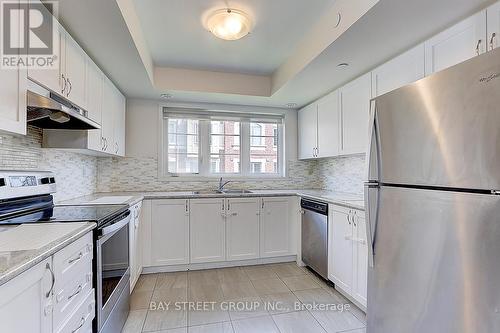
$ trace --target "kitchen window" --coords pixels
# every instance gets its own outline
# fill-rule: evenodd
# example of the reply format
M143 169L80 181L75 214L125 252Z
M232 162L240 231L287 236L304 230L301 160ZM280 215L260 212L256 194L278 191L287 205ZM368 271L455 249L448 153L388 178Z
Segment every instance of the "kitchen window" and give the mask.
M162 138L162 146L159 158L160 177L226 177L243 178L284 177L283 134L283 115L261 115L224 112L213 112L207 111L199 112L183 109L164 108L163 115Z

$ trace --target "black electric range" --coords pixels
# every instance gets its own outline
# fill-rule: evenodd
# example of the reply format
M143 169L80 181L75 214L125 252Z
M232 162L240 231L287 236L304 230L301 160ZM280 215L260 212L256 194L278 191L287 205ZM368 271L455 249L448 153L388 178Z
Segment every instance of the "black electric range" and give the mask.
M58 206L53 204L51 195L41 198L25 198L21 201L0 203L0 225L52 222L81 222L85 221L98 223L98 229L104 226L117 217L128 211L128 205L112 205Z

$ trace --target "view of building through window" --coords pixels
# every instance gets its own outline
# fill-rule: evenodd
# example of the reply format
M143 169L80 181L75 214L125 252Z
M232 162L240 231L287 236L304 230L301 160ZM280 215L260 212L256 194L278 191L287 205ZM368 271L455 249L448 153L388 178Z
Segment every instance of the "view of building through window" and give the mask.
M167 162L166 171L170 174L186 174L219 175L223 174L230 175L281 175L280 168L280 127L277 122L265 122L243 121L224 119L218 120L182 118L183 116L165 117L168 150L165 162Z

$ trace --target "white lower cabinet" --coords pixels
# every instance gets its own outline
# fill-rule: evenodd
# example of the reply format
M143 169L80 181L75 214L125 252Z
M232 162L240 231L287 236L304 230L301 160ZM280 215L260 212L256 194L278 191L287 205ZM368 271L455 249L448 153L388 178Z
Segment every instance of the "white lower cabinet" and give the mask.
M261 205L260 228L260 257L272 257L290 255L292 246L291 242L292 228L291 220L292 206L288 197L277 197L273 198L261 198Z
M227 217L226 222L227 226L226 230L227 258L228 261L253 259L259 258L259 226L260 204L259 198L236 198L234 199L227 199Z
M354 299L365 306L367 303L367 291L368 249L367 245L366 222L363 212L356 211L353 220L353 282L352 295Z
M143 201L142 238L143 250L142 265L150 271L155 267L193 264L194 265L258 259L284 257L296 255L295 237L297 236L295 224L296 220L293 213L296 202L292 197L243 197L239 198L203 198L186 200L182 199L157 199Z
M143 247L142 240L142 231L143 227L141 221L141 215L142 201L133 206L130 210L132 215L129 225L129 253L130 275L130 291L132 291L142 271L142 251Z
M2 329L11 333L47 333L52 332L52 296L51 291L52 281L51 276L52 262L52 258L48 258L0 287L0 321Z
M92 258L93 254L92 239L92 233L90 232L45 260L4 284L0 288L0 331L12 333L41 333L92 332L92 321L95 316L95 292L92 286Z
M189 200L179 199L153 200L152 206L151 227L150 236L151 234L151 262L152 266L157 266L183 264L189 263Z
M196 199L190 200L190 263L218 262L225 261L226 257L225 248L226 216L225 204L225 198L217 198L215 199Z
M328 277L336 286L339 290L356 301L366 308L368 258L367 253L366 222L365 224L364 212L330 204L328 254Z

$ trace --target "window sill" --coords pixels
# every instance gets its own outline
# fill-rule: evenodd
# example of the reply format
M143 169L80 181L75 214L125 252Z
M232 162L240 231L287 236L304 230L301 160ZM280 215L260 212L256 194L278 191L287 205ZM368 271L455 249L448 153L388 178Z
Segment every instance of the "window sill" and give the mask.
M229 180L235 182L260 181L285 181L292 180L292 177L272 175L266 176L233 176L229 175L213 176L205 176L187 175L185 176L159 176L158 179L159 181L170 182L207 182L205 181L214 182L218 182L221 177L225 180Z

